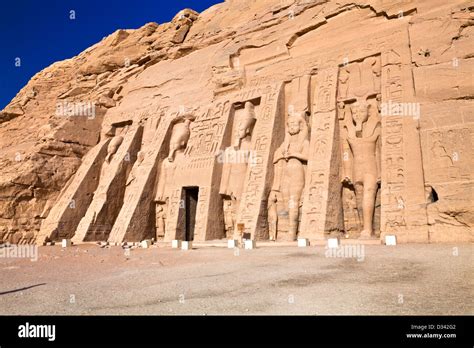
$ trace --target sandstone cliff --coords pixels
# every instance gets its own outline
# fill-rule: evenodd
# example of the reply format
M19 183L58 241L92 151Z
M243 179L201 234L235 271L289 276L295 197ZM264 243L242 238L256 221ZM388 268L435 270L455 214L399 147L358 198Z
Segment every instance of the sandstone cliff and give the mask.
M150 230L158 228L156 203L163 158L169 155L170 126L178 114L192 113L191 138L185 152L189 162L182 166L197 176L197 185L178 175L177 188L201 186L197 219L205 222L196 227L196 236L203 240L225 237L225 208L217 201L223 168L217 164L206 173L208 162L205 141L214 147L212 136L220 137L212 151L225 149L233 131L224 113L228 101L237 111L249 99L256 105L257 133L272 139L264 153L261 183L243 194L242 202L256 211L256 215L249 218L243 210L237 214L256 238L268 238L267 200L274 174L271 158L283 142L285 111L295 107L306 114L309 127L311 148L306 173L317 173L317 163L327 161L328 174L321 195L307 178L300 214L309 216L322 201L325 207L318 219L300 218L300 234L313 238L312 228L326 233L343 232L351 222L349 204L343 195L340 209L325 202L339 200L331 182L339 182L339 135L328 138L332 146L321 158L315 156L315 147L319 122L315 115L336 112L336 102L350 103L342 98L341 76L345 66L364 66L366 57L375 57L373 72L380 78L378 92L383 103L411 103L421 109L395 124L388 118L381 121L381 189L376 203L374 224L381 234L396 234L406 242L472 241L474 221L473 172L474 96L474 9L472 1L340 0L228 0L199 14L191 10L183 10L168 24L149 23L136 30L118 30L76 57L54 64L35 75L0 114L0 241L23 243L70 237L83 230L81 240L112 239L116 241L140 239L154 235ZM128 167L114 166L105 171L103 163L110 148L106 138L112 128L121 139L113 154L127 158ZM272 108L272 122L268 128L259 129L259 118L267 108ZM167 205L167 230L179 228L179 219ZM322 106L326 92L331 100L326 110ZM394 143L401 144L397 153L388 150ZM222 124L222 129L211 134L207 131ZM275 104L265 95L277 95ZM198 122L194 119L210 119L210 123ZM164 202L172 203L172 191ZM254 138L251 146L258 147L260 143ZM63 206L68 206L72 213L66 213ZM143 160L145 171L137 162ZM122 232L116 221L125 226Z

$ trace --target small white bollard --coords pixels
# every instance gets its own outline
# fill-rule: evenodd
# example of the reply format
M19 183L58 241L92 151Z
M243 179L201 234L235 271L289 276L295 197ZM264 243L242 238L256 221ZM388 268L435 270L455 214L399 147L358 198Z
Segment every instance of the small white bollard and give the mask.
M228 240L228 248L231 249L237 248L239 243L238 244L238 240Z
M152 244L150 240L143 240L140 244L141 247L147 249L145 248L149 248L151 245Z
M62 239L62 248L64 248L71 247L72 245L72 243L70 239Z
M397 244L396 236L392 235L387 235L385 238L385 244L388 246L396 246Z
M337 238L331 238L327 240L327 247L331 249L335 248L339 248L339 239Z
M172 247L173 249L177 249L181 248L181 241L179 240L173 240L172 243Z
M256 242L253 240L245 240L245 244L244 245L246 250L251 250L256 248Z
M192 250L192 241L183 241L181 244L181 249L184 250Z
M308 239L300 238L298 240L298 247L306 247L310 246L310 241Z

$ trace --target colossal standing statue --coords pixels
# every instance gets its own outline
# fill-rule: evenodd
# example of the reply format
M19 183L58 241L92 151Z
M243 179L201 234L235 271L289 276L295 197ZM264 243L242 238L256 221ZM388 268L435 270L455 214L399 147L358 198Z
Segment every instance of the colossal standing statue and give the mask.
M176 165L177 157L183 157L186 148L191 135L191 123L195 118L193 112L183 111L176 118L173 125L167 159L163 159L159 176L157 192L155 201L165 203L169 195L166 191L172 185L170 185Z
M164 159L161 165L158 180L157 188L155 198L155 218L156 238L158 239L164 237L166 228L166 223L168 207L168 202L170 194L169 190L173 187L172 182L173 182L174 174L177 164L183 159L186 148L191 135L191 124L195 119L194 112L184 110L178 114L173 124L167 158Z
M220 188L220 194L224 200L224 215L227 237L232 236L235 230L235 217L239 206L248 165L249 159L251 156L252 132L256 122L255 107L252 102L246 102L243 115L238 120L236 129L231 146L226 149L224 155L224 160L223 171Z
M280 193L288 213L289 224L288 229L290 239L295 240L298 232L299 218L301 199L305 184L305 172L308 159L309 139L309 130L304 113L294 113L288 116L287 125L287 132L284 142L274 155L275 177L270 198L270 204L276 204L277 196ZM275 221L274 213L269 217Z
M358 211L363 223L363 229L360 236L362 238L371 238L374 232L373 227L373 223L376 198L380 181L380 156L379 141L381 134L381 126L377 106L364 99L356 102L350 106L350 112L346 113L348 116L344 124L345 138L353 159L349 165L344 166L345 171L343 182L353 185L355 191Z

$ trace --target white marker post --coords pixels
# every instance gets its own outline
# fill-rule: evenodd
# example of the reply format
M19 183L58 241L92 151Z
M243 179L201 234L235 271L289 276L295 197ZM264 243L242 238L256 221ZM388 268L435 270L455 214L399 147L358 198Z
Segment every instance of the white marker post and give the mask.
M239 244L238 241L239 240L228 240L228 248L231 249L237 248Z
M298 247L309 247L310 245L310 241L308 239L300 238L299 238L297 243Z
M183 241L181 244L181 249L184 250L192 250L193 246L192 248L192 241Z
M247 250L251 250L256 248L256 242L253 240L245 240L245 249Z
M143 240L141 243L141 247L145 249L149 248L151 245L152 244L150 240Z
M385 238L385 244L388 246L395 246L397 245L397 241L396 236L392 235L387 235Z
M337 238L331 238L329 239L328 239L327 243L327 247L331 249L337 249L339 246L339 239Z

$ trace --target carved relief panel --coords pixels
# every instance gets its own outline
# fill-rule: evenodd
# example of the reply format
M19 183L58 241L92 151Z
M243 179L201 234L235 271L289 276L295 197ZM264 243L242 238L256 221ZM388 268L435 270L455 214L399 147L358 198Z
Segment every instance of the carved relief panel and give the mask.
M311 136L308 166L306 178L306 185L303 204L300 237L314 239L324 239L328 231L339 230L340 202L339 155L338 146L336 106L337 69L331 68L320 71L314 78L316 83L313 99L311 119Z
M423 242L428 241L428 234L426 212L426 201L419 129L419 120L412 114L401 112L387 113L382 118L382 159L381 163L382 173L381 208L381 237L390 234L395 234L400 242L406 242L410 241ZM388 106L410 104L414 99L411 75L411 66L402 63L408 55L407 45L396 49L389 49L382 54L382 80L381 84L382 108L385 112Z
M344 230L350 235L362 238L371 238L378 234L378 226L375 226L375 221L379 221L380 209L378 205L380 194L381 172L381 118L380 114L381 92L381 68L380 55L366 58L362 60L345 65L339 68L337 108L341 138L342 160L342 180L343 184L342 197L344 216Z

